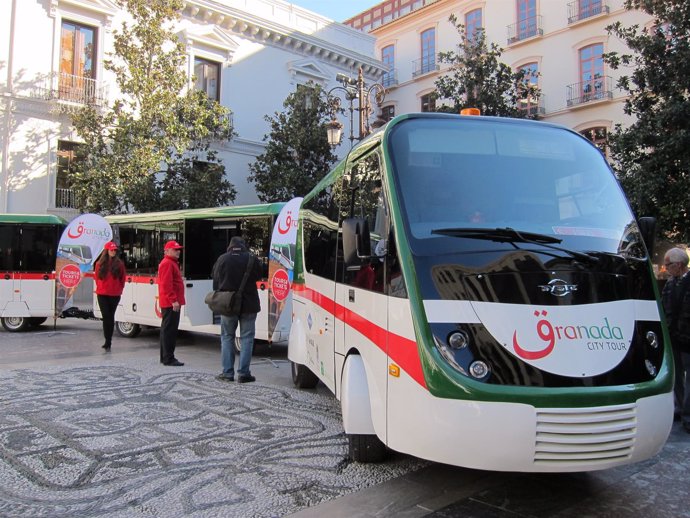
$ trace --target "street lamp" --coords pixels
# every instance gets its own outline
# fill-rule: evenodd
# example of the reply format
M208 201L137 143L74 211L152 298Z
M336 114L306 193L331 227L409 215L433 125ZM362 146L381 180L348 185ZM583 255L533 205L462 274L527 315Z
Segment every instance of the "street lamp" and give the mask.
M369 121L373 108L372 103L372 95L377 107L384 101L386 92L384 86L378 83L367 85L364 80L362 68L360 66L356 80L342 73L336 74L336 81L340 82L343 86L336 86L327 92L328 101L331 106L332 120L326 124L329 144L334 147L340 142L342 126L335 118L336 113L341 107L341 99L332 94L337 91L344 92L345 99L348 103L348 107L350 122L350 130L349 139L352 145L355 140L361 140L371 133L371 128ZM354 111L358 111L358 131L355 135L354 120Z

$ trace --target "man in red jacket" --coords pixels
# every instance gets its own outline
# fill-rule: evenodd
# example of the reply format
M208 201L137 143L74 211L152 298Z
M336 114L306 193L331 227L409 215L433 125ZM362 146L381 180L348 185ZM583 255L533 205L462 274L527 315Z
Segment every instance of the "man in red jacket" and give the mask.
M184 286L178 261L183 246L175 241L168 241L164 247L164 257L158 268L158 280L159 304L162 314L162 321L160 335L160 362L167 366L180 366L185 365L175 358L174 354L179 323L181 306L185 304Z

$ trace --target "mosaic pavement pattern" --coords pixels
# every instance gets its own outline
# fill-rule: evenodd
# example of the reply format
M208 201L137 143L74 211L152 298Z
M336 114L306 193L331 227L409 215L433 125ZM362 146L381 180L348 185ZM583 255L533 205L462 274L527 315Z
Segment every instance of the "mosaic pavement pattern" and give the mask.
M48 371L18 370L0 374L0 517L178 516L203 517L229 516L254 517L284 516L320 502L382 482L421 467L425 463L400 455L381 465L362 465L349 462L338 402L333 397L257 383L240 385L218 381L207 373L146 369L147 374L138 366L52 368Z

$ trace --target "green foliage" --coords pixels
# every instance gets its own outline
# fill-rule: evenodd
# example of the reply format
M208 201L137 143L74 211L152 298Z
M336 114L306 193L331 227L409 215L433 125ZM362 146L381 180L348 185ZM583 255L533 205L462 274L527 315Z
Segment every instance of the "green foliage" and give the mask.
M620 21L606 28L609 32L623 40L634 54L608 53L603 58L612 69L625 69L629 73L619 78L617 86L628 93L623 111L636 118L635 122L625 128L618 124L608 138L614 167L637 215L649 215L657 217L659 234L672 240L690 242L690 224L688 220L690 200L690 4L685 0L627 0L626 8L643 10L655 18L654 27L648 31L637 26L623 27Z
M540 95L539 89L529 83L530 76L523 70L513 71L510 66L500 61L503 49L494 43L487 44L486 37L483 29L477 29L471 39L467 38L465 26L457 21L455 16L451 15L449 20L456 28L460 36L461 43L457 46L457 51L439 52L438 57L439 62L450 64L450 69L437 79L435 83L437 97L443 101L443 106L437 106L437 111L459 113L461 109L468 107L479 108L483 115L525 118L529 115L527 110L519 110L519 101L529 99L532 106L536 104ZM537 118L535 113L530 118Z
M204 93L188 87L188 78L184 70L187 58L184 46L173 31L183 4L182 0L119 0L118 4L132 15L133 23L124 22L121 29L114 31L114 51L104 63L105 69L114 73L122 97L106 109L90 106L85 107L73 116L73 124L85 144L81 149L81 159L70 181L80 201L82 210L105 213L178 209L224 205L234 200L236 192L231 183L226 180L222 163L210 148L213 142L228 140L233 134L229 111Z
M284 111L274 113L273 117L266 115L265 119L270 125L270 134L263 137L267 144L265 150L250 167L249 180L256 184L256 189L259 199L264 202L287 201L294 197L306 195L330 170L337 157L328 143L325 123L332 119L331 108L321 87L310 82L306 87L299 87L296 92L290 94L283 103Z

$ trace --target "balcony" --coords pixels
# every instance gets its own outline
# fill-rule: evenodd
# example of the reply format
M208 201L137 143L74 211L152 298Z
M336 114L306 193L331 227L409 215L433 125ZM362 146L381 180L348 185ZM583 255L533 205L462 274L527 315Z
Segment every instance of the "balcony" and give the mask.
M57 100L72 104L81 105L89 105L104 106L107 101L107 87L100 81L86 77L62 73L49 74L45 79L42 87L38 88L33 96L47 100Z
M421 58L413 61L413 77L417 77L431 72L438 71L440 67L436 62L434 57L428 57L424 58Z
M518 109L529 117L543 116L546 112L545 107L544 95L542 94L537 98L528 97L518 100Z
M508 45L510 45L534 37L543 35L542 16L538 15L518 22L507 27L508 35Z
M76 194L72 189L62 188L56 188L55 201L55 208L62 208L77 209L77 198Z
M603 14L608 14L610 9L607 3L602 0L600 1L591 1L585 2L582 0L577 0L567 5L568 13L568 23L569 25L586 19Z
M574 84L567 86L567 106L572 107L595 101L607 100L611 100L613 96L612 86L613 82L611 76L602 76L587 81Z
M381 84L386 88L392 87L398 85L397 70L394 68L383 74L381 80Z

